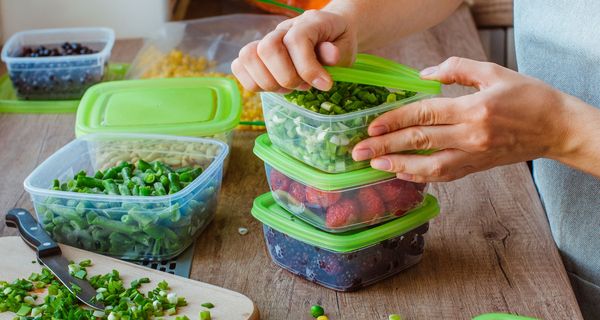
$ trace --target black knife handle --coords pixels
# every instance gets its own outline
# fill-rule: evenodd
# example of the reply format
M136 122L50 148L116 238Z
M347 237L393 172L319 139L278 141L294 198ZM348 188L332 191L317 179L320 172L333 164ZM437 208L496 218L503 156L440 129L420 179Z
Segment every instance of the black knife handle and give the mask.
M43 257L61 253L61 250L57 243L53 241L45 231L42 226L38 224L31 214L31 213L24 209L20 208L16 208L11 210L10 210L6 216L6 225L10 227L15 227L19 229L20 235L26 243L37 251L39 257Z

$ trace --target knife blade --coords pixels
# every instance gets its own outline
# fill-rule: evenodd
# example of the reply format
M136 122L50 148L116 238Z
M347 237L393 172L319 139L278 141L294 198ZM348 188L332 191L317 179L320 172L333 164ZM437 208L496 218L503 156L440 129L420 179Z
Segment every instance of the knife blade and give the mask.
M14 227L18 228L21 238L31 247L36 251L38 260L44 265L82 302L92 308L99 310L104 310L104 304L92 301L92 298L96 296L96 291L87 281L73 277L68 270L69 261L63 256L60 247L50 237L26 209L16 208L9 211L6 217L6 225L10 227ZM73 290L74 285L80 289Z

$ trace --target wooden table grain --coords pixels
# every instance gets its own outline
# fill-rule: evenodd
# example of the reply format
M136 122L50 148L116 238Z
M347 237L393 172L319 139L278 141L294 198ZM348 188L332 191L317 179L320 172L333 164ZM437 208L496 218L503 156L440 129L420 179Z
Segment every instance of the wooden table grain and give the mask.
M454 182L433 184L429 191L440 199L442 214L432 222L426 238L426 250L421 263L389 279L354 293L338 293L301 279L275 266L268 256L264 243L261 224L251 217L250 210L254 198L268 190L262 163L251 153L256 132L236 132L229 169L225 179L216 218L206 231L198 238L191 278L238 291L252 298L260 310L262 319L311 319L308 310L313 303L322 305L331 319L386 319L390 313L401 313L404 319L469 319L478 314L490 312L506 312L548 319L581 319L581 315L562 263L551 236L545 215L526 165L522 163L475 174ZM0 165L3 173L0 188L0 235L11 235L15 232L4 227L3 213L16 206L32 209L29 197L22 189L23 179L40 163L60 147L74 138L74 115L25 115L1 114L0 119ZM468 9L464 5L441 25L374 53L420 68L436 64L453 55L483 60L485 56ZM126 62L131 60L140 45L139 41L120 41L114 48L112 61ZM446 96L459 96L473 91L452 85L443 91ZM249 234L239 235L238 227L248 227Z

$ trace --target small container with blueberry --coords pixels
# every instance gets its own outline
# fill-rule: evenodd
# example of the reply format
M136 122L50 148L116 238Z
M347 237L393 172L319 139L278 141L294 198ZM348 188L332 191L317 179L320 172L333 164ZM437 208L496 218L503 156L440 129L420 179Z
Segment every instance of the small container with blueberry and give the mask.
M429 221L439 213L438 201L431 195L426 196L423 206L399 218L377 226L341 233L328 233L307 223L288 212L276 203L272 193L267 193L255 199L252 211L253 216L263 223L263 231L268 251L275 264L299 276L328 288L340 291L354 291L394 275L403 270L418 263L421 259L424 251L424 234L428 231Z
M115 39L114 31L107 28L66 28L64 29L48 29L32 30L15 33L6 43L2 50L1 57L7 66L9 76L14 88L19 99L40 100L65 100L81 98L86 89L102 80Z

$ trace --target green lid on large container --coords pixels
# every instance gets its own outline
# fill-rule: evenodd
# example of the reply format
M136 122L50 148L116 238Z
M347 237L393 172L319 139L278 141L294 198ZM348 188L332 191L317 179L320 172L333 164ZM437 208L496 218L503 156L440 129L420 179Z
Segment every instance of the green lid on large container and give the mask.
M370 167L348 172L340 173L329 173L319 170L300 161L290 156L273 145L267 134L262 134L255 140L254 152L259 158L280 172L293 179L304 184L321 190L328 191L339 190L368 184L388 179L395 177L396 174L377 170Z
M422 206L409 212L401 217L374 227L341 233L329 233L319 229L305 222L288 212L276 203L270 192L256 198L251 212L253 216L264 224L297 240L335 252L350 252L373 245L385 240L399 236L424 224L439 214L440 209L436 198L431 195L427 195Z
M175 78L119 81L103 83L90 87L82 98L77 112L76 127L76 137L91 133L106 132L150 133L200 137L210 136L232 130L238 125L241 112L241 96L236 84L232 79L213 77L205 78Z

